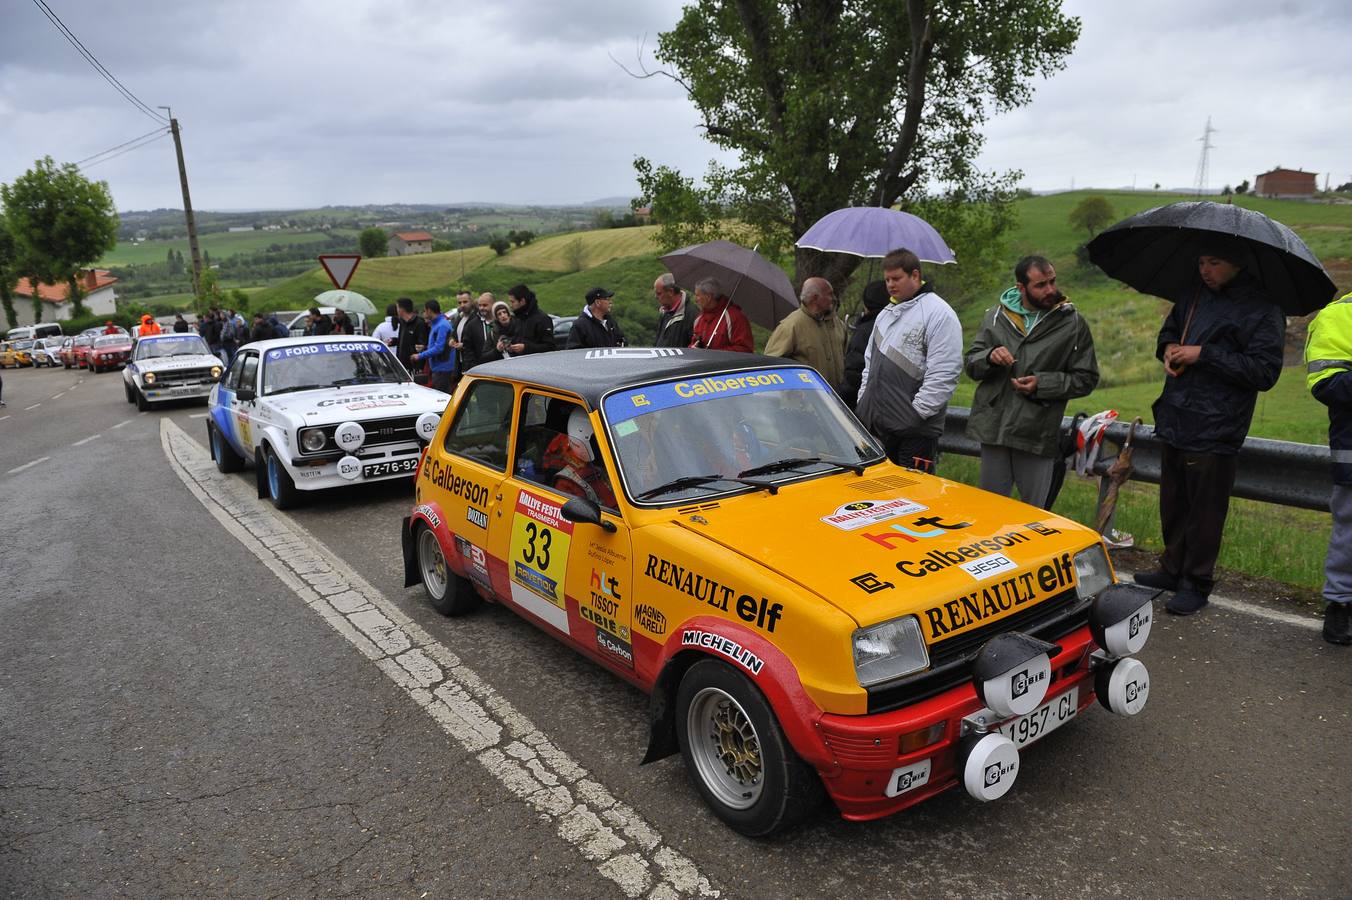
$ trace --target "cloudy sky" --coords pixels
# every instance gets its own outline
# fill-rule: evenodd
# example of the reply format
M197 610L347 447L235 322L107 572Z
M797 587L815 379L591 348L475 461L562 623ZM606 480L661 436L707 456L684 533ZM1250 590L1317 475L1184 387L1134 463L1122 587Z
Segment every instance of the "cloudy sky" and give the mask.
M151 107L170 105L182 124L194 205L206 209L290 208L337 204L482 201L554 204L633 194L633 158L639 154L697 175L717 153L700 136L694 111L678 87L666 79L632 80L609 57L633 62L637 43L673 26L681 0L499 0L493 4L460 0L148 0L43 0L120 83ZM1187 186L1194 181L1205 121L1212 118L1211 187L1238 182L1279 164L1352 181L1352 99L1342 55L1352 38L1352 4L1341 1L1135 0L1131 3L1066 0L1066 9L1084 20L1082 38L1064 71L1037 85L1033 104L991 121L982 165L992 169L1019 168L1030 188ZM148 132L158 126L100 77L31 0L0 0L0 181L13 180L43 155L78 162ZM120 210L182 206L171 143L167 137L89 165L87 175L108 181Z

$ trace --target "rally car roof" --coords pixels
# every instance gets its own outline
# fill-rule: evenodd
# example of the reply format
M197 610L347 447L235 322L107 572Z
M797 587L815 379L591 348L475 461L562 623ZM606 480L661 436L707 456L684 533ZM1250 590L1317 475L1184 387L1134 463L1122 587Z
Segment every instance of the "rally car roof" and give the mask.
M669 379L759 369L801 365L783 358L727 351L632 347L626 348L568 350L526 355L478 365L471 370L471 375L525 382L578 394L592 409L598 407L602 396L610 391Z

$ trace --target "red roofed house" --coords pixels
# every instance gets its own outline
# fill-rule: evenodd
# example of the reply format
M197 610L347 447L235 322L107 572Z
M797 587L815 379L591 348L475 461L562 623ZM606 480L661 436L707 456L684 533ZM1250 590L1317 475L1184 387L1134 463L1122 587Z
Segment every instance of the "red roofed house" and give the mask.
M1258 196L1277 198L1313 198L1317 188L1317 173L1311 173L1300 170L1290 170L1279 167L1257 176L1253 193Z
M390 256L398 256L432 252L432 236L424 231L394 232L387 242L387 251Z
M119 280L107 270L84 270L81 276L82 288L84 293L83 304L88 312L100 315L112 315L116 310L116 299L113 285ZM43 283L38 285L38 296L45 305L42 321L55 321L71 319L73 313L73 304L69 302L69 286L65 284L54 285ZM33 324L32 305L33 289L28 278L21 278L13 290L15 311L20 325Z

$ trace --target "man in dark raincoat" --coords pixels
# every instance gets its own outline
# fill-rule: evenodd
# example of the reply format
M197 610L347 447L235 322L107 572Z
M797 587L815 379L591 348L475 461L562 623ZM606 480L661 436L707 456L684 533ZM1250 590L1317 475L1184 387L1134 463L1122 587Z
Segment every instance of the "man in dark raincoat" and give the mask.
M1161 528L1165 548L1156 570L1135 576L1139 584L1176 592L1165 605L1168 612L1188 616L1207 606L1237 467L1237 455L1250 427L1258 392L1269 390L1278 380L1282 365L1285 323L1283 313L1255 277L1242 268L1245 253L1241 242L1220 235L1203 248L1198 260L1200 280L1187 296L1178 297L1157 338L1157 353L1166 374L1164 389L1153 407L1156 434L1163 442L1160 493Z

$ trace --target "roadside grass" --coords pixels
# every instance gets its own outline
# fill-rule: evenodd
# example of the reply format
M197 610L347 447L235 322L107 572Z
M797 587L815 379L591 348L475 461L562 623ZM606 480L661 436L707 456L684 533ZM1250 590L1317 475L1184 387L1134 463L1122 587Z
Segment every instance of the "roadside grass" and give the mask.
M467 249L406 256L362 259L348 287L372 300L378 310L402 296L409 296L419 302L435 297L452 295L458 285L468 282L468 274L495 256L487 246ZM315 295L334 288L323 268L316 268L260 291L252 299L251 307L259 309L303 309L313 305Z
M1222 568L1316 590L1323 585L1323 566L1331 528L1331 517L1325 513L1239 499L1232 499L1219 562ZM1154 485L1128 482L1120 491L1116 509L1115 528L1133 534L1138 548L1157 552L1162 550L1158 506L1158 488ZM1092 528L1098 514L1098 479L1069 475L1055 505L1056 512ZM979 462L974 458L945 454L939 469L944 477L974 486L979 482Z
M330 231L276 232L255 231L249 232L216 232L199 235L199 247L217 261L238 254L263 250L275 244L286 246L301 244L320 244L335 236L351 236L354 243L358 232L348 229L335 229ZM183 254L185 261L189 258L190 250L187 237L174 239L146 241L138 244L129 242L119 244L95 265L105 267L164 262L171 248Z

